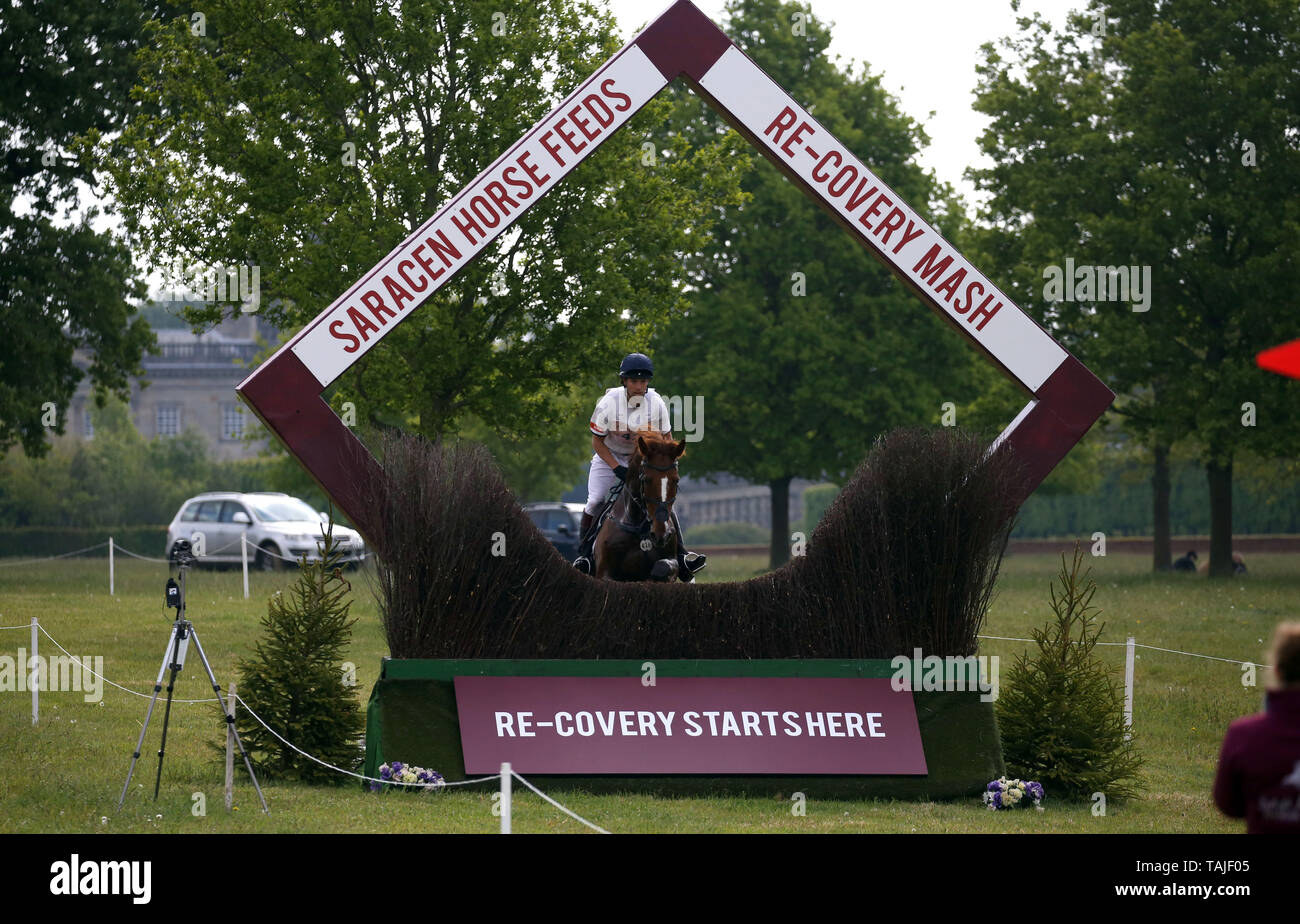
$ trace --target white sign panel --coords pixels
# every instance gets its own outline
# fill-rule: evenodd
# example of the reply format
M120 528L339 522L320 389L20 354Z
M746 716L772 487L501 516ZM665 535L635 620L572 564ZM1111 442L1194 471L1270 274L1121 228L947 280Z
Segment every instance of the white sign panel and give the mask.
M289 347L325 388L382 338L608 138L668 82L636 46L630 45L570 96L454 198L448 205L395 249L306 329Z
M701 80L703 88L736 116L762 144L809 185L887 259L1025 385L1031 391L1036 391L1066 358L1066 352L1026 314L966 260L925 221L739 50L730 47Z

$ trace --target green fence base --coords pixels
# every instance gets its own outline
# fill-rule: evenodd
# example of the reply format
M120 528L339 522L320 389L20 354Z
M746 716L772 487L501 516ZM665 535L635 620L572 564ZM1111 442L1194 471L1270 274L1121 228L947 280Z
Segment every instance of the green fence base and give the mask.
M890 798L916 800L948 799L980 796L988 782L1003 775L1004 769L992 702L981 702L979 692L917 692L913 693L928 772L925 776L880 775L862 776L823 775L815 776L763 775L727 776L672 775L528 776L539 788L650 794L667 796L714 795L769 798L802 791L808 798ZM439 771L447 781L466 780L453 684L455 676L642 676L643 661L612 660L384 660L367 709L365 775L375 777L381 764L395 760ZM888 660L655 660L656 677L746 677L889 678L894 672Z

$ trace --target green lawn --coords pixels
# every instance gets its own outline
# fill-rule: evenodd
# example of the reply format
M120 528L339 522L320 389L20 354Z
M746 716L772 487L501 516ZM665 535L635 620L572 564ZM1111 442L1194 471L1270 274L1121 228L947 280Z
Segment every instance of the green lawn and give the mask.
M209 748L219 731L212 706L178 704L173 708L160 800L151 801L162 709L155 715L124 811L114 811L148 700L106 686L97 705L78 692L42 693L40 725L32 727L28 692L0 692L0 832L491 832L497 830L490 784L433 794L371 794L357 789L265 783L272 814L263 817L245 775L237 775L236 812L227 814L221 800L222 771ZM614 832L1235 832L1243 825L1220 817L1208 797L1222 731L1233 717L1258 710L1267 673L1259 671L1259 688L1244 688L1239 665L1143 649L1136 665L1135 732L1147 761L1145 795L1094 815L1088 803L1065 805L1048 798L1045 812L990 813L974 798L957 804L822 800L808 791L805 817L792 816L790 798L724 799L594 795L568 791L555 794L569 808ZM1235 659L1261 661L1274 623L1298 615L1300 564L1294 556L1255 556L1247 579L1211 583L1203 578L1150 574L1141 555L1092 559L1107 641L1121 642L1132 633L1143 644ZM33 614L72 654L103 657L105 675L135 691L148 693L163 657L171 616L163 605L164 565L118 560L116 597L108 596L107 560L70 560L14 565L7 559L0 568L0 626L27 624ZM289 574L253 575L251 599L243 600L239 571L200 571L190 575L189 610L220 683L233 679L235 662L255 641L268 596L291 580ZM1046 555L1007 558L985 634L1022 637L1046 620L1047 588L1060 562ZM365 574L354 577L357 624L351 655L364 702L386 648ZM517 786L514 802L515 832L578 832L583 827ZM745 578L763 569L761 559L717 556L704 573L712 580ZM177 689L177 698L200 699L212 694L192 653ZM0 655L14 659L30 642L25 629L0 631ZM982 653L1001 656L1003 679L1023 642L984 641ZM1123 648L1106 648L1103 655L1122 667ZM206 797L206 816L193 814L197 792ZM57 653L42 636L40 654Z

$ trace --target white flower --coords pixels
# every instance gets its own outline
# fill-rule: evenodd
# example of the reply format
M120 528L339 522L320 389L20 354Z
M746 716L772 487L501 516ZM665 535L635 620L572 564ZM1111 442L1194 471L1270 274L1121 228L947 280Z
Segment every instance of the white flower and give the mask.
M1003 802L1013 805L1019 802L1023 796L1023 792L1018 789L1012 788L1003 794Z

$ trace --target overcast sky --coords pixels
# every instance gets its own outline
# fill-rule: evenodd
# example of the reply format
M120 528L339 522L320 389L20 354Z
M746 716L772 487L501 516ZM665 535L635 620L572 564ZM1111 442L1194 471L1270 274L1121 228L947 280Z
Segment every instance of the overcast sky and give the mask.
M973 187L962 179L963 170L981 160L976 140L989 120L971 108L980 44L1016 33L1015 17L1038 12L1056 28L1063 27L1069 10L1085 8L1087 0L1023 0L1019 14L1011 12L1010 0L907 0L903 3L874 0L811 0L810 6L816 19L833 23L830 53L846 62L866 62L888 90L900 99L903 112L925 125L932 143L919 157L923 165L934 170L939 179L953 184L973 205ZM647 21L672 4L667 0L607 0L627 40ZM696 6L716 22L722 23L725 0L695 0Z

